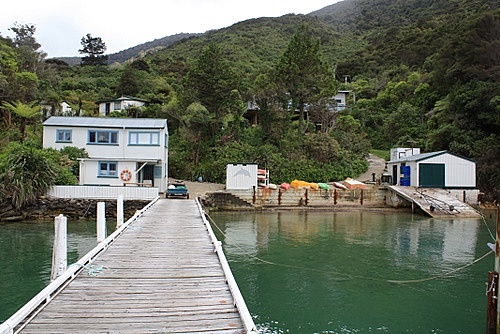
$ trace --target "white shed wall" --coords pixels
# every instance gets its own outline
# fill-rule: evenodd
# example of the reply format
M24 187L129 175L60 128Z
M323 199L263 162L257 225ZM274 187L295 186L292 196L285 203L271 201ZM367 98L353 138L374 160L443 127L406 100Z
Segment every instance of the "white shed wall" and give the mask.
M228 164L226 168L226 189L252 189L253 187L257 187L257 171L258 167L257 164Z
M443 155L433 157L419 162L422 163L436 163L445 164L445 187L476 187L476 167L474 162L449 154L441 154Z
M406 161L405 165L410 167L410 186L417 187L420 185L419 163L428 164L445 164L445 187L450 188L476 188L476 164L472 161L450 154L446 153L437 156L417 161ZM396 162L392 163L388 163L388 171L392 174L392 166L396 165L398 170L396 184L400 184L401 175L400 170L401 162Z

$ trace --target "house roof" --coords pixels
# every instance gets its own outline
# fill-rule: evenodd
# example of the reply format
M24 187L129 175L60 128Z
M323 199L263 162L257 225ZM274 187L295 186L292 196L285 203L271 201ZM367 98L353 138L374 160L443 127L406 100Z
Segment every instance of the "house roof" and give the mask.
M441 151L431 152L426 153L418 154L400 158L400 159L389 161L389 163L407 162L412 161L418 162L419 161L424 160L441 155L446 154L448 154L473 162L472 160L459 155L446 150Z
M96 101L97 104L108 102L121 101L136 101L146 103L147 101L145 100L130 96L123 95L120 97L115 99L111 99L103 100Z
M139 118L117 118L95 117L70 117L52 116L43 123L44 126L60 126L71 127L116 128L145 128L149 129L154 128L162 129L167 127L167 119Z

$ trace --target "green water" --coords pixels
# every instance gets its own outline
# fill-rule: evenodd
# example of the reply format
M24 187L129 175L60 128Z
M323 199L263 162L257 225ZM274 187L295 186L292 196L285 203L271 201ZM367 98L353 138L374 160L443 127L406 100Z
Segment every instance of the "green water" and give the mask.
M46 286L50 283L52 248L54 236L54 222L18 222L16 223L0 223L0 323L8 318ZM77 222L68 222L68 264L74 263L96 246L96 221L79 221ZM111 233L116 225L115 221L107 220L107 234Z
M437 220L403 214L389 215L374 213L279 212L275 213L213 213L212 217L222 232L217 232L219 238L224 244L226 254L243 295L259 329L266 333L485 333L486 311L485 283L488 271L493 269L494 259L493 254L472 266L466 266L489 251L485 243L492 241L487 226L482 220ZM0 322L5 320L49 283L53 237L53 222L39 223L0 223ZM68 222L68 252L69 264L75 262L95 246L95 222ZM444 277L416 283L392 283L387 280L407 280L424 279L441 275L462 267L466 268ZM489 221L489 229L494 230L494 223ZM109 223L108 235L115 224Z
M468 265L489 251L486 243L492 241L487 226L482 220L439 220L403 214L393 215L370 213L313 213L279 212L281 213L239 214L213 213L212 217L222 232L218 232L218 237L224 244L226 254L243 295L258 327L264 333L484 333L486 326L486 311L485 284L488 272L493 269L494 258L492 254L479 262L444 277L413 283L395 283L388 280L406 281L431 278ZM490 222L490 229L494 231L494 224Z

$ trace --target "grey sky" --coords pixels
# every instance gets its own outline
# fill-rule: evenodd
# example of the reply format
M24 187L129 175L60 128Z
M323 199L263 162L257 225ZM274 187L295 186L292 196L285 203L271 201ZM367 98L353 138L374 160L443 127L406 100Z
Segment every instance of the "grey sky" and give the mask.
M222 28L247 19L263 17L276 17L291 13L306 14L330 5L339 0L205 0L145 0L141 1L89 0L10 0L3 5L0 14L0 35L5 36L12 36L12 32L8 30L16 22L23 24L35 24L37 29L35 36L38 42L42 45L41 49L48 53L48 57L80 55L77 50L81 48L80 39L88 33L95 37L101 37L106 44L108 53L114 53L145 42L179 33L201 33L208 30Z

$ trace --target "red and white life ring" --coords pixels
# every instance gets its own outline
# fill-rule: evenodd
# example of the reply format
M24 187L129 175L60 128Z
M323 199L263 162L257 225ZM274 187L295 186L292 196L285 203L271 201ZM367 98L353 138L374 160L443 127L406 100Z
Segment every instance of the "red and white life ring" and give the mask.
M131 179L132 175L132 173L128 170L126 169L121 172L120 176L123 181L129 181Z

